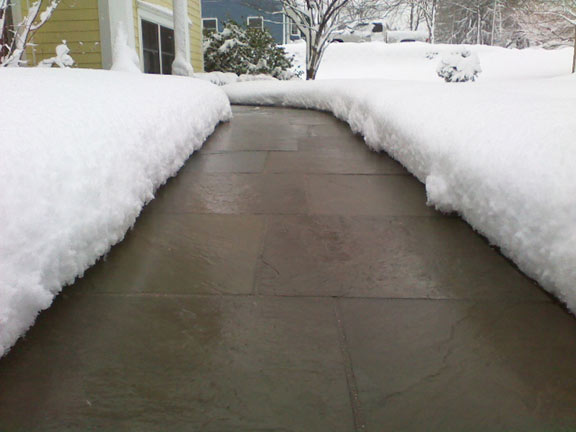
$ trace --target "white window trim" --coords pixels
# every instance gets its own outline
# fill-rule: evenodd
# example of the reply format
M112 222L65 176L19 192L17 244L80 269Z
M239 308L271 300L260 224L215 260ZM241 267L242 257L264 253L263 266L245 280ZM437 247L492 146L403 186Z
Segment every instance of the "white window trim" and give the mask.
M170 10L157 6L152 5L144 1L138 0L137 4L138 6L138 13L139 25L141 28L141 19L169 28L173 30L174 28L173 14ZM139 41L142 41L141 37Z
M216 26L215 30L218 31L219 27L219 22L218 18L206 17L208 18L202 18L202 30L206 29L205 28L204 25L204 21L207 20L214 20L216 22Z
M146 21L174 30L174 24L173 13L169 9L151 4L142 0L137 0L138 10L138 35L140 43L139 44L139 54L141 61L142 71L144 68L144 56L142 30L142 20ZM190 38L186 42L186 60L190 62L191 51L190 42ZM189 27L191 24L190 19L189 21Z
M247 27L250 28L256 28L254 27L250 27L250 19L257 18L261 20L261 30L265 29L264 28L264 17L262 16L248 16L246 20Z

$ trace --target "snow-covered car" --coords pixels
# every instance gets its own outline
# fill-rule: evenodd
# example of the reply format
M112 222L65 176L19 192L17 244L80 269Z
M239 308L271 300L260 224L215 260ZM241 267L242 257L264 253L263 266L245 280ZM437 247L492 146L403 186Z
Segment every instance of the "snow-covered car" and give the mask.
M412 42L430 42L429 36L427 31L420 31L387 31L385 35L385 42L389 43Z
M385 41L385 34L387 29L384 21L372 21L370 22L359 22L340 26L332 35L331 42L358 42L381 41Z

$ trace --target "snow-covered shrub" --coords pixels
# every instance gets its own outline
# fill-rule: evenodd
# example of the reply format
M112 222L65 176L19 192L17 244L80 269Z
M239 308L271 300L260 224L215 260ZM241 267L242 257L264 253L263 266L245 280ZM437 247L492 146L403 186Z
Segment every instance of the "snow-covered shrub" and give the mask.
M478 56L467 49L461 49L463 50L456 51L444 56L439 63L437 70L437 74L447 82L460 82L475 81L479 73L482 72Z
M206 71L232 72L238 75L251 74L257 75L261 74L270 75L276 78L286 79L286 72L292 65L292 59L287 56L283 48L277 46L274 40L268 31L254 28L244 29L234 22L229 20L221 33L215 32L206 33L204 43L204 62Z

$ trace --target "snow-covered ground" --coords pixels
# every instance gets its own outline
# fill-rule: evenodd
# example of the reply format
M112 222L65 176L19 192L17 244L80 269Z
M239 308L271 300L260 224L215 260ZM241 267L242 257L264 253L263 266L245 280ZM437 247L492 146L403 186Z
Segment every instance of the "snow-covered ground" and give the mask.
M434 73L439 59L428 60L424 54L429 51L441 51L445 48L421 44L382 45L365 43L354 47L350 44L332 45L320 70L320 80L313 82L302 81L237 83L224 87L232 103L293 106L329 111L350 124L353 130L362 134L370 148L386 151L404 165L426 185L429 203L442 210L459 212L471 225L496 245L525 272L562 300L576 314L576 148L576 77L570 74L571 50L548 51L540 50L512 51L486 47L470 47L478 53L484 72L477 83L445 83ZM350 77L364 79L321 79Z
M428 81L438 81L436 70L440 57L453 51L457 48L466 47L479 56L483 72L479 78L480 82L506 79L528 79L552 77L569 73L572 63L572 49L545 50L540 48L533 48L522 50L485 46L463 45L456 47L452 45L432 45L418 42L410 43L387 44L382 42L373 42L369 43L333 43L328 47L317 75L317 79L348 79L353 78ZM295 56L295 69L305 71L305 42L283 45L287 53Z
M48 307L63 285L70 283L124 237L146 203L153 198L155 190L177 171L192 152L199 148L218 123L231 117L228 99L219 88L203 81L186 78L131 74L103 71L38 69L0 69L0 182L3 186L0 190L0 357L33 322L38 312Z

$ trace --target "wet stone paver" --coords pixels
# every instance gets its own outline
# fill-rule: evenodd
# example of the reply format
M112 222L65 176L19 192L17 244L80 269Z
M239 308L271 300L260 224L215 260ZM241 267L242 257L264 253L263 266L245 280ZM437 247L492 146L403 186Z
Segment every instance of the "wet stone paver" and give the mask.
M0 362L0 432L73 431L166 431L251 432L426 431L531 432L576 430L576 320L456 216L443 215L427 207L424 187L387 155L373 153L342 123L325 113L277 108L234 107L235 119L219 127L200 152L192 156L176 177L160 189L123 242L58 297L27 334Z

